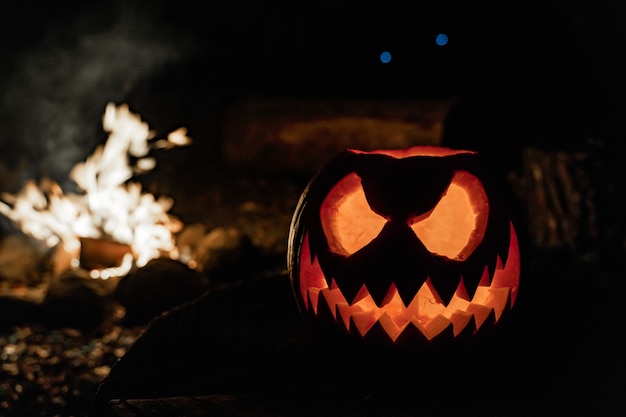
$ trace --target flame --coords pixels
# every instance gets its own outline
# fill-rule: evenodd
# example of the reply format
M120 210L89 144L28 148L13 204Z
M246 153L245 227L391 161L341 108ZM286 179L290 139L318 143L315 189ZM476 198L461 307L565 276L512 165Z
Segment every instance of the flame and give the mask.
M108 102L103 117L103 128L109 135L107 141L98 147L85 161L74 166L70 173L70 177L82 192L78 194L65 194L57 183L47 178L42 179L38 186L34 180L28 180L17 195L4 193L0 202L0 212L19 226L23 232L43 241L50 247L62 244L66 247L75 247L81 238L105 239L129 245L132 249L133 263L126 257L120 266L98 273L92 272L92 276L105 279L111 276L126 274L133 265L142 266L152 259L162 256L177 257L174 234L182 229L183 223L169 212L174 201L166 196L157 197L142 191L141 184L128 181L136 174L148 172L156 166L155 160L148 155L152 149L167 149L192 143L184 127L168 134L167 138L153 141L155 134L139 116L131 112L126 104L118 106Z

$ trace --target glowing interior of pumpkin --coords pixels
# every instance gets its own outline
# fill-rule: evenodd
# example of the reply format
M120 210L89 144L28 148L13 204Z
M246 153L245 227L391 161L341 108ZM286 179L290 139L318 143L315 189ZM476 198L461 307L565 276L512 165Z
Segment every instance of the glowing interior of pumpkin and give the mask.
M312 309L317 314L319 303L323 300L327 303L336 320L341 320L346 327L351 330L352 322L361 335L365 335L378 321L391 339L395 341L408 325L414 325L429 341L451 325L455 336L459 334L468 324L473 317L477 330L494 310L496 321L500 319L510 297L510 307L514 304L518 289L520 268L520 260L516 233L511 223L511 238L507 263L503 264L499 258L494 275L490 283L488 270L485 266L482 278L473 298L469 299L462 278L450 302L446 306L428 279L422 286L409 304L405 305L400 298L395 286L391 285L385 298L379 307L375 302L364 285L352 304L347 301L333 279L329 287L317 259L310 259L308 235L304 239L301 254L299 277L301 296L306 302L306 307Z

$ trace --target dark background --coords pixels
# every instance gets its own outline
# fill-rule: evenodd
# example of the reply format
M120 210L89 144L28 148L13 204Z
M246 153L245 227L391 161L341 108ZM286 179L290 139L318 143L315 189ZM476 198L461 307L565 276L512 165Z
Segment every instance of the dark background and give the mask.
M510 170L524 145L553 150L596 152L603 157L590 163L595 188L599 233L582 248L527 258L525 297L518 308L515 352L526 352L509 374L526 378L507 381L526 398L537 398L509 415L575 415L578 409L591 416L596 409L608 410L617 402L624 369L622 330L624 279L622 262L624 249L623 203L618 204L624 180L619 168L623 163L625 93L626 5L617 1L398 1L374 2L330 0L297 2L225 1L120 1L106 2L64 1L52 3L25 1L0 6L0 191L16 191L24 180L45 175L56 179L67 190L67 172L78 162L83 161L105 137L99 124L106 102L127 103L161 133L185 125L193 135L195 164L220 163L221 120L233 102L244 97L260 97L380 99L458 98L445 130L447 143L486 151L489 156L506 155L502 168ZM434 39L439 32L448 34L449 44L437 47ZM384 50L392 52L392 62L383 65L378 56ZM444 393L442 404L451 403Z
M626 6L617 1L410 1L364 2L335 0L296 2L213 1L205 2L186 0L171 2L162 1L104 2L65 1L48 3L25 1L0 6L0 88L3 93L0 102L0 155L11 164L26 160L26 178L44 174L63 180L68 169L91 152L92 145L104 138L98 122L107 101L127 102L159 129L188 125L199 146L219 139L218 117L234 99L244 96L311 98L390 98L453 97L461 99L457 116L464 140L472 144L490 141L503 150L519 142L558 147L576 147L597 136L620 142L624 134L622 119L625 92L623 55L626 36L623 26ZM445 32L450 40L444 47L436 45L435 36ZM392 61L385 65L378 59L382 51L392 52ZM207 158L219 157L219 152L210 147Z

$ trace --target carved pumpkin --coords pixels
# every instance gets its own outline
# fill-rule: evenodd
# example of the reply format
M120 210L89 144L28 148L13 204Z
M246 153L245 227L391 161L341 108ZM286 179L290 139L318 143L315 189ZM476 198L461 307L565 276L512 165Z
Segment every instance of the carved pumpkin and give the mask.
M382 338L398 344L402 341L417 341L431 343L436 340L456 339L461 335L471 335L498 322L515 303L520 278L520 255L516 232L499 190L477 153L434 146L418 146L403 150L381 150L370 152L347 150L328 162L310 182L301 196L292 219L288 249L288 266L292 286L302 312L317 323L331 322L339 331L363 339Z

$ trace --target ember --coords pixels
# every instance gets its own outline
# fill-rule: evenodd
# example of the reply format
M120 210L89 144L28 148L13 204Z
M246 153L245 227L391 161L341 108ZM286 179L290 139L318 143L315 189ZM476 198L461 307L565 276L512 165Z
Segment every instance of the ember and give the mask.
M152 149L167 149L192 143L184 127L170 133L167 138L154 140L154 133L138 115L131 112L126 104L117 106L109 102L103 117L103 129L110 134L106 143L97 147L92 155L84 162L77 164L69 174L83 194L64 194L60 186L52 180L45 178L37 185L34 180L29 180L17 195L5 194L0 202L0 212L20 226L23 232L43 241L50 247L58 246L69 255L69 266L76 267L80 266L81 239L101 239L128 245L131 251L123 257L120 263L101 270L93 268L92 278L105 279L126 274L134 264L142 266L152 259L164 256L176 259L178 254L173 234L182 229L182 222L168 212L173 204L173 199L164 196L157 198L152 194L143 192L141 184L129 181L134 175L148 172L156 166L155 159L148 155Z

